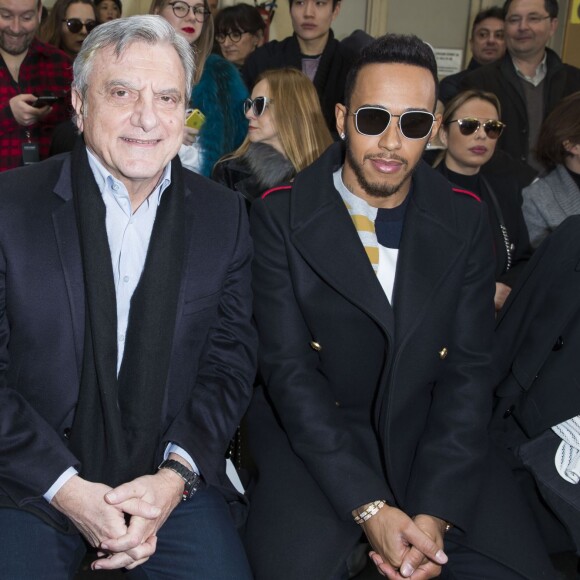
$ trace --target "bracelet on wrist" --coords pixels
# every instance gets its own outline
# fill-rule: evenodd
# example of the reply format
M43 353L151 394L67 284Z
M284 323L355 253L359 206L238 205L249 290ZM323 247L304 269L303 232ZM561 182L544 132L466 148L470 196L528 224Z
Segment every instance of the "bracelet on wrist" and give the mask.
M354 520L357 524L361 525L367 521L379 512L386 504L385 500L377 500L367 504L365 509L357 513L353 513Z

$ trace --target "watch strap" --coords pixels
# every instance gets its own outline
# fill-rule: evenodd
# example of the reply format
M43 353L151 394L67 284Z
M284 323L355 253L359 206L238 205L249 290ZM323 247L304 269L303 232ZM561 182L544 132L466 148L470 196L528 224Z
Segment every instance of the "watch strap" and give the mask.
M166 459L159 465L158 469L170 469L179 475L184 480L184 488L182 494L182 501L186 501L191 498L198 489L202 478L196 473L185 466L177 460L170 459Z

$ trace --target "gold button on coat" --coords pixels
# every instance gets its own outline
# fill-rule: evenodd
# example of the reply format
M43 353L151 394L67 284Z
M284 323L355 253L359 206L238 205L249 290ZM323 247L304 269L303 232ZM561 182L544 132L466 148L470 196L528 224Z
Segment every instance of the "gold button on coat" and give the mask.
M438 353L441 360L445 360L448 355L448 351L447 347L443 347Z
M322 349L321 345L317 342L313 341L310 342L310 347L314 350L318 352L322 350Z

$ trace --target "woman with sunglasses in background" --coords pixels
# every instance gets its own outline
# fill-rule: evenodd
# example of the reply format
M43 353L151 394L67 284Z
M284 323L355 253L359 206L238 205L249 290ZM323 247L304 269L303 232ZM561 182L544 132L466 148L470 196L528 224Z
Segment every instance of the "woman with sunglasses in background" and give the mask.
M39 39L61 49L74 59L79 52L85 38L97 25L96 12L92 0L57 0L53 6L48 17L41 27L39 33Z
M253 89L251 97L244 102L243 110L249 122L248 133L242 145L233 153L220 160L214 169L212 178L232 189L239 191L250 203L267 190L290 180L300 171L317 159L333 141L325 122L315 87L306 75L294 68L283 68L264 72Z
M487 172L483 175L481 169L491 158L505 125L500 121L500 103L494 94L470 89L459 94L448 103L443 115L439 136L446 150L436 162L437 169L455 185L474 194L486 202L488 208L496 258L496 282L495 305L497 311L503 305L521 269L530 256L529 238L523 217L521 189L516 178L508 173L501 175Z
M569 216L580 214L580 92L576 92L562 100L545 120L541 128L535 157L546 169L548 173L523 190L523 211L530 237L531 245L535 248Z
M204 117L203 123L196 128L185 125L184 144L179 153L182 163L186 167L208 177L213 167L219 158L239 146L247 133L247 122L243 114L242 104L248 96L248 92L237 69L230 63L221 57L211 53L214 36L213 21L207 0L189 0L189 3L182 0L152 0L149 13L159 15L166 19L178 33L188 41L194 52L196 68L193 87L189 105L190 110L198 109Z
M257 47L262 45L264 39L265 23L257 8L248 4L242 3L220 9L215 19L215 37L223 57L240 69L243 65L246 59Z

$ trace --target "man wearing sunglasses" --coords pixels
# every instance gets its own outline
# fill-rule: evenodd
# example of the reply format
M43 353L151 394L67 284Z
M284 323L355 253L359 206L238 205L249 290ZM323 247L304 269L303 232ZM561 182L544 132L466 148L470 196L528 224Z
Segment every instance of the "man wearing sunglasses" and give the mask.
M503 120L506 124L506 129L498 146L537 171L544 169L533 155L542 122L561 99L566 96L580 90L580 69L563 63L555 52L547 46L558 27L558 0L506 0L504 5L505 21L504 33L507 49L505 56L494 63L480 68L466 76L462 82L462 89L472 88L494 93L500 100Z
M260 74L266 70L287 67L293 67L303 71L313 82L317 90L323 113L332 134L336 135L334 112L335 103L343 101L345 80L348 72L357 53L335 39L331 28L332 22L339 16L342 0L288 0L294 35L281 41L271 41L255 50L247 59L241 72L250 91Z
M60 123L68 118L69 103L64 97L69 90L72 77L70 59L64 52L35 38L40 22L42 5L40 0L0 0L0 58L2 62L0 69L0 171L38 161L48 156L52 130ZM57 102L35 105L38 97L47 95L58 96Z
M486 207L468 191L457 190L420 159L441 120L433 114L437 96L437 69L431 48L415 36L385 35L366 47L348 75L344 103L336 107L337 128L343 142L334 144L314 164L297 175L292 185L267 192L252 206L251 225L254 242L254 312L260 340L260 375L264 386L257 388L248 416L251 449L260 475L252 495L246 542L256 579L290 580L305 578L343 580L355 575L363 538L373 547L372 560L387 578L422 580L440 575L451 580L504 580L552 578L550 564L531 517L508 470L491 454L487 431L492 399L490 347L494 324L494 259Z

